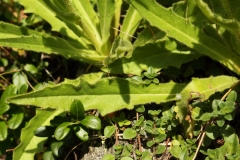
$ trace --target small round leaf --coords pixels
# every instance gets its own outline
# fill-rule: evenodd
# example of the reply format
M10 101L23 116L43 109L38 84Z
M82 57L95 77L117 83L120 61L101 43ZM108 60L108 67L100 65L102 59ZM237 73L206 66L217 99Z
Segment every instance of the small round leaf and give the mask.
M145 108L144 105L138 105L133 108L138 112L141 113L145 112Z
M231 102L235 102L237 98L237 94L236 91L231 91L228 95L226 99L226 100Z
M104 128L104 136L107 138L111 137L114 133L115 131L115 126L108 126Z
M200 119L203 121L207 121L211 119L212 118L212 114L210 113L206 113L202 114L202 115Z
M103 160L115 160L115 156L111 154L105 154L102 159Z
M126 139L131 139L135 137L136 137L137 134L135 130L130 128L128 128L124 130L123 134L123 138Z
M161 142L166 139L166 134L161 134L156 137L155 138L155 142Z
M214 140L218 137L219 131L219 130L218 126L217 126L213 124L211 124L211 125L207 127L206 131L206 135L211 139Z
M152 147L155 143L155 141L153 140L149 141L148 140L147 145L148 147Z
M217 125L220 127L222 127L224 125L225 121L223 119L220 119L216 120Z
M164 152L166 149L166 147L162 145L158 145L156 148L156 154L160 154Z
M32 64L26 64L24 67L24 69L32 74L36 74L38 71L37 67L36 67Z

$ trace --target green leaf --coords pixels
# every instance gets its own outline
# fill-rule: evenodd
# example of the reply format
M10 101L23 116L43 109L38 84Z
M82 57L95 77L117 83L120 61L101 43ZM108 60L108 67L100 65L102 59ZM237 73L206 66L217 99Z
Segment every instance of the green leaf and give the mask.
M51 150L47 150L45 151L44 151L43 155L43 159L46 160L55 160L55 158L52 151Z
M180 122L184 122L186 124L185 128L192 127L187 124L189 124L185 119L185 118L188 114L187 107L188 109L188 101L189 97L191 99L195 97L201 99L201 101L207 100L211 95L217 92L220 92L226 89L231 87L232 85L236 83L237 82L233 79L231 78L228 80L232 81L232 84L229 83L225 81L227 77L223 76L224 77L220 76L216 77L212 77L201 79L193 78L191 82L187 86L181 93L182 99L177 102L178 107L178 111L177 112ZM200 119L204 121L208 121L211 117L215 117L218 116L216 112L212 112L212 113L203 113Z
M55 116L54 119L51 120L50 123L52 126L56 127L65 122L69 120L66 119L66 117L59 116Z
M218 100L214 99L212 103L212 107L214 111L218 111L219 109L219 104L223 102L220 100Z
M99 53L101 51L100 46L101 48L101 35L100 31L98 15L97 14L94 10L89 0L85 0L83 1L71 1L72 3L72 5L76 12L79 16L81 18L80 23L80 25L84 31L88 38L94 46Z
M57 140L62 140L70 134L71 128L69 127L73 124L70 122L65 122L63 123L56 128L54 132L54 135Z
M18 88L14 85L9 85L2 94L1 96L0 103L0 107L1 105L0 110L0 115L4 114L4 113L10 109L10 106L8 104L7 99L12 96L15 95L16 95L17 89Z
M171 145L170 151L171 155L177 158L181 157L180 156L180 153L182 149L181 148L180 146L176 145L172 146Z
M119 117L114 116L113 118L112 116L112 120L115 122L117 122L120 127L125 126L131 125L131 121L130 121L125 117L125 113L123 112L122 112Z
M222 119L217 119L216 122L219 127L222 127L225 123L226 122Z
M55 127L49 126L41 126L39 127L34 131L34 135L38 137L49 137L53 135L54 135Z
M191 112L191 116L194 120L198 120L202 114L202 111L200 107L196 107L194 108L193 108ZM208 119L208 117L204 118L207 119Z
M137 136L137 133L134 129L128 128L124 130L123 134L123 138L126 139L131 139Z
M237 92L235 91L231 91L228 95L226 99L227 101L231 102L235 102L237 98Z
M208 126L206 130L206 134L210 139L214 140L218 137L219 133L219 129L218 126L217 126L213 124L212 124Z
M235 113L233 111L232 113L226 114L224 116L225 119L229 121L233 120L235 116Z
M114 133L116 129L115 126L106 126L104 129L104 136L107 138L111 137Z
M161 112L160 108L159 110L149 110L148 113L149 114L154 117L158 116Z
M0 141L3 141L7 138L8 134L8 129L6 123L4 121L0 120Z
M223 138L224 138L225 141L226 139L227 138L231 135L235 133L235 129L229 125L227 125L225 124L224 126L220 128L220 133L221 133Z
M102 42L102 47L101 52L105 55L109 55L110 53L111 46L109 38L110 38L110 30L112 29L111 27L111 23L114 15L115 7L115 1L113 0L99 0L97 1L99 17L100 25L101 34Z
M74 130L76 135L79 139L83 141L87 141L89 138L88 132L81 127L77 126L78 127L74 127Z
M74 100L71 105L70 108L70 114L76 118L76 119L80 119L84 117L84 112L85 114L83 103L82 105L81 101L77 100Z
M149 43L157 43L157 42L162 40L163 42L165 37L166 39L166 33L162 31L155 27L149 26L143 30L138 36L138 38L134 43L134 48L139 47L141 47Z
M19 0L17 1L25 7L25 13L34 13L38 15L48 22L52 26L52 30L55 31L59 32L64 35L68 36L70 38L74 41L79 43L79 45L87 46L86 44L87 40L86 40L82 30L77 24L73 24L73 22L68 22L66 21L70 19L74 16L70 15L68 18L64 17L63 12L59 12L62 14L57 13L56 7L58 10L62 10L62 8L57 8L60 6L54 6L57 4L52 4L53 1L49 2L50 1L26 0ZM66 3L64 9L68 4L66 6Z
M162 145L158 145L156 148L156 154L162 154L166 149L166 147Z
M186 20L173 12L172 8L165 8L157 3L155 0L146 0L142 1L134 0L127 0L132 6L136 8L139 12L151 25L155 26L164 31L167 32L168 36L174 38L185 45L198 51L199 53L204 54L219 62L227 67L231 70L237 73L240 73L240 66L239 68L240 60L240 56L229 49L214 39L205 34L202 30L191 24L186 24ZM171 18L165 18L169 16Z
M17 73L14 73L12 78L13 80L13 84L18 87L18 91L19 89L22 85L27 84L26 74L25 76L24 74L20 72L15 72Z
M208 121L213 117L212 113L203 113L201 117L199 118L203 121Z
M99 61L103 61L106 57L107 56L102 56L94 50L90 49L87 48L75 42L72 42L61 38L55 37L45 34L30 30L25 28L21 28L13 25L2 22L0 22L0 45L10 47L22 49L35 51L38 52L42 52L50 54L54 53L55 54L59 54L65 57L66 58L71 58L88 62ZM28 34L22 34L24 33L30 33Z
M235 109L235 102L230 102L226 101L224 104L226 105L220 109L220 113L221 115L225 115L229 113L232 113Z
M137 84L124 79L118 78L106 78L102 79L94 84L90 84L85 81L81 79L79 85L75 87L75 84L67 83L62 83L54 86L50 86L40 90L18 96L13 97L8 100L12 103L15 103L21 105L31 105L40 106L43 108L49 108L47 107L69 110L69 107L74 99L79 100L84 104L85 110L96 109L103 115L125 108L129 109L133 109L134 105L150 103L154 102L158 104L164 102L173 100L177 100L176 94L180 93L184 93L184 95L191 96L190 92L197 92L204 95L204 100L217 91L222 91L230 87L237 82L237 78L226 76L217 76L219 77L214 77L198 79L199 78L193 78L191 82L187 84L179 84L172 82L146 85L142 84ZM186 99L183 98L184 102L185 103L189 97L186 97Z
M144 116L142 116L136 121L134 121L136 127L139 127L143 125L144 120Z
M97 117L92 115L88 115L87 117L86 115L84 119L80 121L81 124L88 128L94 129L96 130L100 130L101 128L101 122L100 118Z
M32 64L26 64L25 66L24 64L24 69L32 74L34 74L38 73L38 68L36 67Z
M138 105L133 108L138 112L141 113L145 112L145 108L144 105Z
M228 153L231 154L236 154L239 149L239 140L237 135L235 134L233 134L231 135L225 139L225 144L223 144L228 146Z
M152 157L150 152L148 151L143 151L142 154L142 160L152 160L153 157Z
M184 160L188 159L188 148L184 148L180 151L179 156L179 160Z
M136 11L134 7L130 6L125 17L123 21L123 23L121 27L121 31L119 35L121 38L126 39L131 39L133 35L138 27L140 23L142 18L138 11L137 10Z
M160 142L161 142L166 139L166 134L161 134L156 137L155 138L155 142L159 143Z
M15 109L12 114L12 116L8 121L8 127L11 129L17 129L20 125L22 122L24 117L24 113L22 109L23 108L17 108L19 109Z
M51 111L53 112L42 110L37 110L36 116L32 119L30 121L27 127L22 130L21 139L21 143L14 149L13 156L13 160L19 160L34 159L34 157L35 153L42 152L43 152L43 147L44 143L47 138L43 138L34 136L34 131L40 126L50 125L50 120L54 118L54 117L63 113L65 113L65 111L58 109L60 110Z
M217 14L213 13L206 3L201 0L196 0L196 3L201 10L207 18L208 18L212 21L216 23L217 25L221 26L230 31L234 34L239 35L239 33L237 33L239 30L240 23L237 21L235 19L231 10L229 2L225 1L223 1L223 6L229 17L229 15L232 16L227 19L224 18Z
M52 142L51 145L52 154L58 157L62 155L63 151L63 145L64 143L60 141L55 141L57 142Z
M123 157L119 160L134 160L130 157Z
M151 141L147 141L146 145L148 146L146 147L152 147L155 143L155 141L153 140L149 140Z
M115 156L111 154L107 153L109 154L105 154L102 158L102 160L115 160Z
M201 55L197 54L193 51L189 51L189 49L185 47L182 47L179 49L176 48L174 51L170 51L166 49L165 50L164 44L165 46L165 42L159 42L159 45L153 44L148 44L142 47L138 47L134 49L131 58L128 58L124 57L120 59L118 59L104 68L102 68L103 71L118 74L123 74L121 73L129 74L140 75L143 70L147 70L149 66L152 66L156 72L162 69L168 68L170 66L178 67L178 68L184 63L191 61L191 60L199 58Z

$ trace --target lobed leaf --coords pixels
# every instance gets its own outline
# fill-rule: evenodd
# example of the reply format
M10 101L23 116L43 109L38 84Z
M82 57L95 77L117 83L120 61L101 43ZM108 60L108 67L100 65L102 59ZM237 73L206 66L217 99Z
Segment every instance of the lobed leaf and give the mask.
M71 105L74 100L80 100L85 108L85 110L98 109L102 115L116 111L125 108L129 109L133 109L134 105L150 103L162 103L167 101L178 100L176 97L176 94L181 93L181 94L190 96L190 92L197 92L200 94L204 94L206 99L212 94L218 91L222 91L237 82L237 78L226 76L220 76L216 77L205 78L201 79L195 78L188 84L179 84L172 82L167 83L151 84L147 85L143 84L137 84L124 79L118 78L105 78L100 80L94 84L90 84L83 79L79 79L79 84L77 87L75 81L72 85L72 81L68 81L54 86L50 86L40 90L25 94L13 97L9 99L10 102L21 105L31 105L40 106L44 108L57 108L62 109L69 110Z
M95 109L99 109L102 115L116 111L125 108L131 109L137 104L141 104L154 102L158 103L167 101L175 99L175 94L183 89L186 86L182 84L176 84L172 82L164 84L156 85L152 84L148 86L140 84L136 84L126 80L118 78L106 78L99 81L95 84L90 84L80 78L80 85L75 87L75 83L73 84L64 82L64 83L57 85L53 87L47 87L41 90L34 92L15 97L10 99L10 102L24 105L25 104L29 104L39 106L46 108L50 107L69 110L70 107L73 100L80 100L83 104L86 110ZM177 88L173 92L171 91L173 88ZM166 94L167 90L170 92Z

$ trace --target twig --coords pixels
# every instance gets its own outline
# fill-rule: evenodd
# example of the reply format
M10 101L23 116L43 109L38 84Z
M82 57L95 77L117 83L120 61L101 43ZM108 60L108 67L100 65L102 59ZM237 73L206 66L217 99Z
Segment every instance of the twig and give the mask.
M115 144L118 145L119 144L118 139L118 130L116 122L115 124L115 129L116 127L115 133L115 137L116 139Z
M193 160L195 160L195 158L196 158L201 146L201 145L203 142L206 132L206 128L208 127L209 123L208 121L203 132L202 133L201 139L200 139L197 149L193 158Z
M138 142L138 147L140 152L142 152L141 141L140 134L138 132L137 136ZM137 111L136 113L136 118L137 122L139 118L139 115Z

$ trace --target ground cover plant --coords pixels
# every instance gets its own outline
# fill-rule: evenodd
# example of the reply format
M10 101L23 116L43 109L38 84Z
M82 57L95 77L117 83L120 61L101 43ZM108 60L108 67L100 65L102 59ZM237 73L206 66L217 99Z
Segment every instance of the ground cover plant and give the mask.
M125 160L138 159L146 160L151 159L240 159L238 117L240 112L238 103L240 64L240 39L239 0L222 0L218 1L188 0L184 1L126 0L27 0L5 1L1 0L2 8L0 27L1 65L0 71L2 92L0 102L0 154L9 159L80 159L89 153L87 147L97 147L90 142L95 142L107 149L107 153L103 150L99 155L100 159L110 160L119 159Z

